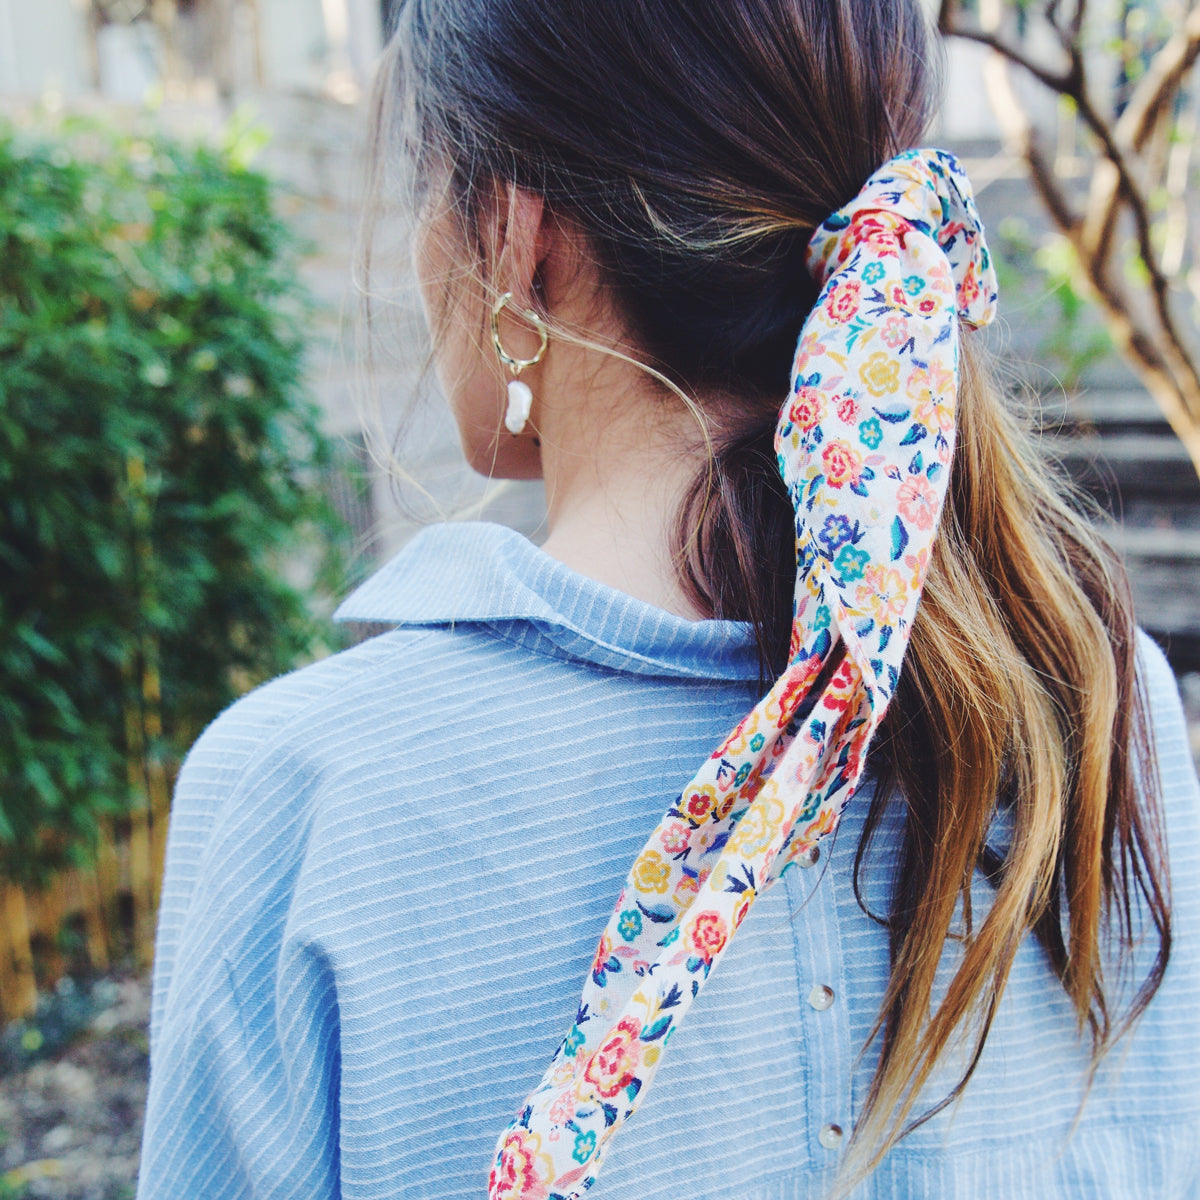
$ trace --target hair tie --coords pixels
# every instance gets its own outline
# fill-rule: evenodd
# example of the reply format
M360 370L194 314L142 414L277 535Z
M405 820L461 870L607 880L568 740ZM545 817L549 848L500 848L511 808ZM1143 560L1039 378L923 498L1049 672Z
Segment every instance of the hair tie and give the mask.
M671 1037L757 897L833 828L862 774L867 747L894 693L946 493L955 434L959 319L980 326L992 318L996 285L968 180L953 156L941 150L912 150L893 158L870 177L854 200L828 218L810 239L807 262L822 291L801 332L789 392L775 436L779 467L796 510L797 578L789 665L771 689L714 753L667 811L634 863L600 943L573 1023L541 1081L499 1141L489 1180L489 1200L576 1200L594 1181L604 1153L651 1083ZM845 652L814 703L813 687L841 643Z

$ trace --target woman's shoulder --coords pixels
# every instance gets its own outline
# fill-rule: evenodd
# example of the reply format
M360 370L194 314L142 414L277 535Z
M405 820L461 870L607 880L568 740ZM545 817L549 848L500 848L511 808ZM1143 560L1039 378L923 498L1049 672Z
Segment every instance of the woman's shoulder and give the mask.
M226 785L265 760L299 750L312 750L323 744L330 727L340 723L344 708L361 709L364 703L384 703L390 686L403 679L413 682L408 670L423 661L435 631L398 628L273 679L239 698L214 719L193 745L180 772L180 789L200 775L218 773Z
M1186 821L1189 826L1200 826L1200 792L1187 721L1175 676L1163 650L1146 632L1138 629L1139 676L1145 690L1158 774L1160 779L1168 820ZM1172 828L1172 840L1177 835Z

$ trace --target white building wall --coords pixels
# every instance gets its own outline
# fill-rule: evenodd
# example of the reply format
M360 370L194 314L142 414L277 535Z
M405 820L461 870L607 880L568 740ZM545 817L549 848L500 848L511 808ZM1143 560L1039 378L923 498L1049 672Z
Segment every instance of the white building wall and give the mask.
M89 89L90 82L83 14L72 0L0 0L0 93L38 96L51 89L72 97Z

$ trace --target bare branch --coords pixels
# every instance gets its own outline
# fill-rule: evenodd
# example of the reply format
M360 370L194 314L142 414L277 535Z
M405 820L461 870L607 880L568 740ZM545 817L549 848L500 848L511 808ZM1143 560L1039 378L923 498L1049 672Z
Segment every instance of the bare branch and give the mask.
M984 66L984 81L994 110L1000 123L1004 140L1011 150L1025 161L1035 188L1059 229L1070 234L1077 230L1081 222L1059 182L1049 161L1039 147L1032 123L1025 108L1012 87L1007 58L993 56Z
M1069 81L1067 73L1057 73L1027 56L1017 47L1001 38L997 32L975 26L965 26L959 22L960 8L959 0L940 0L938 20L938 29L945 36L954 36L989 47L1028 72L1053 91L1062 91Z
M1138 151L1142 149L1160 117L1169 111L1170 103L1186 75L1200 56L1200 5L1191 10L1183 26L1154 56L1146 72L1135 89L1114 130L1116 140L1123 146Z
M1113 131L1113 140L1125 153L1141 151L1161 118L1169 114L1174 99L1186 75L1200 56L1200 7L1195 7L1189 14L1182 29L1156 53ZM1119 207L1120 175L1114 164L1101 164L1094 173L1083 233L1083 241L1088 250L1106 260L1110 255Z
M1082 23L1086 0L1076 0L1068 26L1064 28L1060 21L1060 0L1049 0L1043 11L1044 18L1053 30L1065 52L1074 60L1077 47L1078 33Z
M1170 284L1161 271L1153 245L1148 203L1132 174L1125 154L1115 141L1112 132L1093 106L1085 90L1081 89L1074 97L1081 117L1100 143L1104 154L1117 172L1119 189L1134 220L1139 255L1149 275L1151 294L1166 343L1165 349L1167 361L1173 372L1177 373L1177 386L1196 419L1200 421L1200 375L1180 334L1170 305Z
M1085 252L1107 264L1111 256L1119 209L1120 187L1120 176L1114 164L1106 160L1097 163L1093 170L1088 202L1081 232L1081 243Z
M1076 0L1076 3L1073 15L1069 25L1069 33L1072 41L1077 43L1082 30L1086 14L1087 0Z
M1200 469L1200 377L1177 332L1169 306L1168 284L1156 265L1149 242L1148 207L1128 172L1128 167L1109 130L1090 103L1085 90L1086 76L1072 80L1072 98L1079 104L1081 117L1097 136L1105 155L1100 165L1115 177L1112 206L1118 196L1126 202L1139 228L1139 254L1150 250L1149 268L1156 316L1165 345L1134 321L1133 306L1113 279L1107 256L1096 255L1094 246L1084 241L1084 222L1077 216L1050 163L1040 149L1031 120L1012 87L1009 71L1011 56L996 54L985 64L984 79L1007 144L1024 159L1034 188L1057 226L1072 243L1114 342L1132 363Z

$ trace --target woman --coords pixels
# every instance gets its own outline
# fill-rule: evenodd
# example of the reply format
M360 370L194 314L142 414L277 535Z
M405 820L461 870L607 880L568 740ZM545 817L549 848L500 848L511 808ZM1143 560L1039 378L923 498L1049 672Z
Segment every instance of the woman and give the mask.
M982 370L972 331L993 309L989 259L964 175L949 156L915 147L930 111L929 48L917 0L559 0L408 0L380 84L379 162L398 154L418 184L416 262L441 380L472 466L498 477L545 479L550 529L543 548L487 524L430 528L343 605L343 618L394 624L396 630L263 688L223 715L195 747L177 788L156 963L152 1079L139 1196L552 1197L670 1197L1195 1195L1200 1184L1200 804L1172 679L1160 652L1134 628L1121 568L1070 507Z

